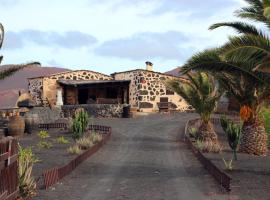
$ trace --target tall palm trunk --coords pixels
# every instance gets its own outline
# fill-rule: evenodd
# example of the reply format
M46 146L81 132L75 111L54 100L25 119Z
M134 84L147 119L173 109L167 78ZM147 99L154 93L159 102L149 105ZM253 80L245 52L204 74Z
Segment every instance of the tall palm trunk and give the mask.
M212 123L210 122L212 121L202 121L200 126L199 129L198 136L200 140L205 141L210 141L214 143L218 143L218 137L215 131Z
M255 120L251 121L247 121L243 124L241 142L239 151L245 153L252 154L260 156L264 156L267 155L268 151L268 136L265 130L263 122L261 118L256 118Z

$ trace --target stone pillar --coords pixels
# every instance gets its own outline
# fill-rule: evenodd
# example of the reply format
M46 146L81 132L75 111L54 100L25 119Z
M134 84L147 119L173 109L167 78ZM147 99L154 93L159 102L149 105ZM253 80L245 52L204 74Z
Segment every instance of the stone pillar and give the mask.
M57 97L56 106L62 106L63 104L62 90L57 90Z

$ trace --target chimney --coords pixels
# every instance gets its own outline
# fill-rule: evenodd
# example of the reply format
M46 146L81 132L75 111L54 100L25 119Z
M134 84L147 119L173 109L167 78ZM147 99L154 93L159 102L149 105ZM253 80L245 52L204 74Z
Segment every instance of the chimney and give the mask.
M146 70L151 71L153 71L153 63L152 63L149 61L145 62L146 64Z

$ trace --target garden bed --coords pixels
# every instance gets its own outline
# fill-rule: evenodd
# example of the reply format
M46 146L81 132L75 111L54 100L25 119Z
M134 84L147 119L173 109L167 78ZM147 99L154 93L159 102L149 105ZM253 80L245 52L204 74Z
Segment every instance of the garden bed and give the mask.
M238 160L233 162L233 170L231 171L227 170L223 161L223 157L227 161L232 160L232 152L228 144L226 135L225 134L217 120L215 120L215 129L218 135L222 148L222 152L218 153L202 153L202 155L214 164L218 168L222 171L226 173L232 178L231 183L231 187L232 193L240 196L240 199L269 199L270 179L270 155L265 157L261 157L240 153L237 154Z
M103 140L92 147L90 149L84 150L79 154L70 154L67 150L69 147L75 145L75 141L72 138L72 134L66 131L54 130L49 130L48 132L51 137L44 139L52 144L52 148L43 148L45 147L40 148L37 144L41 141L40 137L38 135L38 131L34 132L33 134L27 135L19 140L20 145L23 147L32 147L33 152L39 161L34 165L33 170L33 174L36 180L38 180L38 184L39 188L44 188L45 184L44 177L44 171L51 171L51 169L57 169L62 168L66 166L71 163L79 157L85 158L80 161L81 162L89 156L96 152L108 138L110 134L107 135L103 133L101 133L103 136ZM62 178L73 170L78 164L76 160L76 166L70 167L65 173L61 172L61 175L56 177L57 181ZM70 142L67 144L61 144L56 140L62 136Z

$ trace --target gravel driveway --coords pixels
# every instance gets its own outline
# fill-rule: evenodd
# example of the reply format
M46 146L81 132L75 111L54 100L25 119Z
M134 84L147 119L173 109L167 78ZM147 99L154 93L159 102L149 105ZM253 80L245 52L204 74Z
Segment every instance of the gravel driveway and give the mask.
M193 200L215 199L220 200L229 198L227 194L222 192L220 188L213 179L207 173L187 148L185 144L179 141L179 136L183 134L185 122L190 118L195 116L192 114L181 113L183 114L157 114L131 119L96 119L94 123L112 126L113 130L111 140L99 151L93 156L78 167L75 171L65 178L53 188L47 191L41 190L39 194L35 199L74 200L127 200Z

